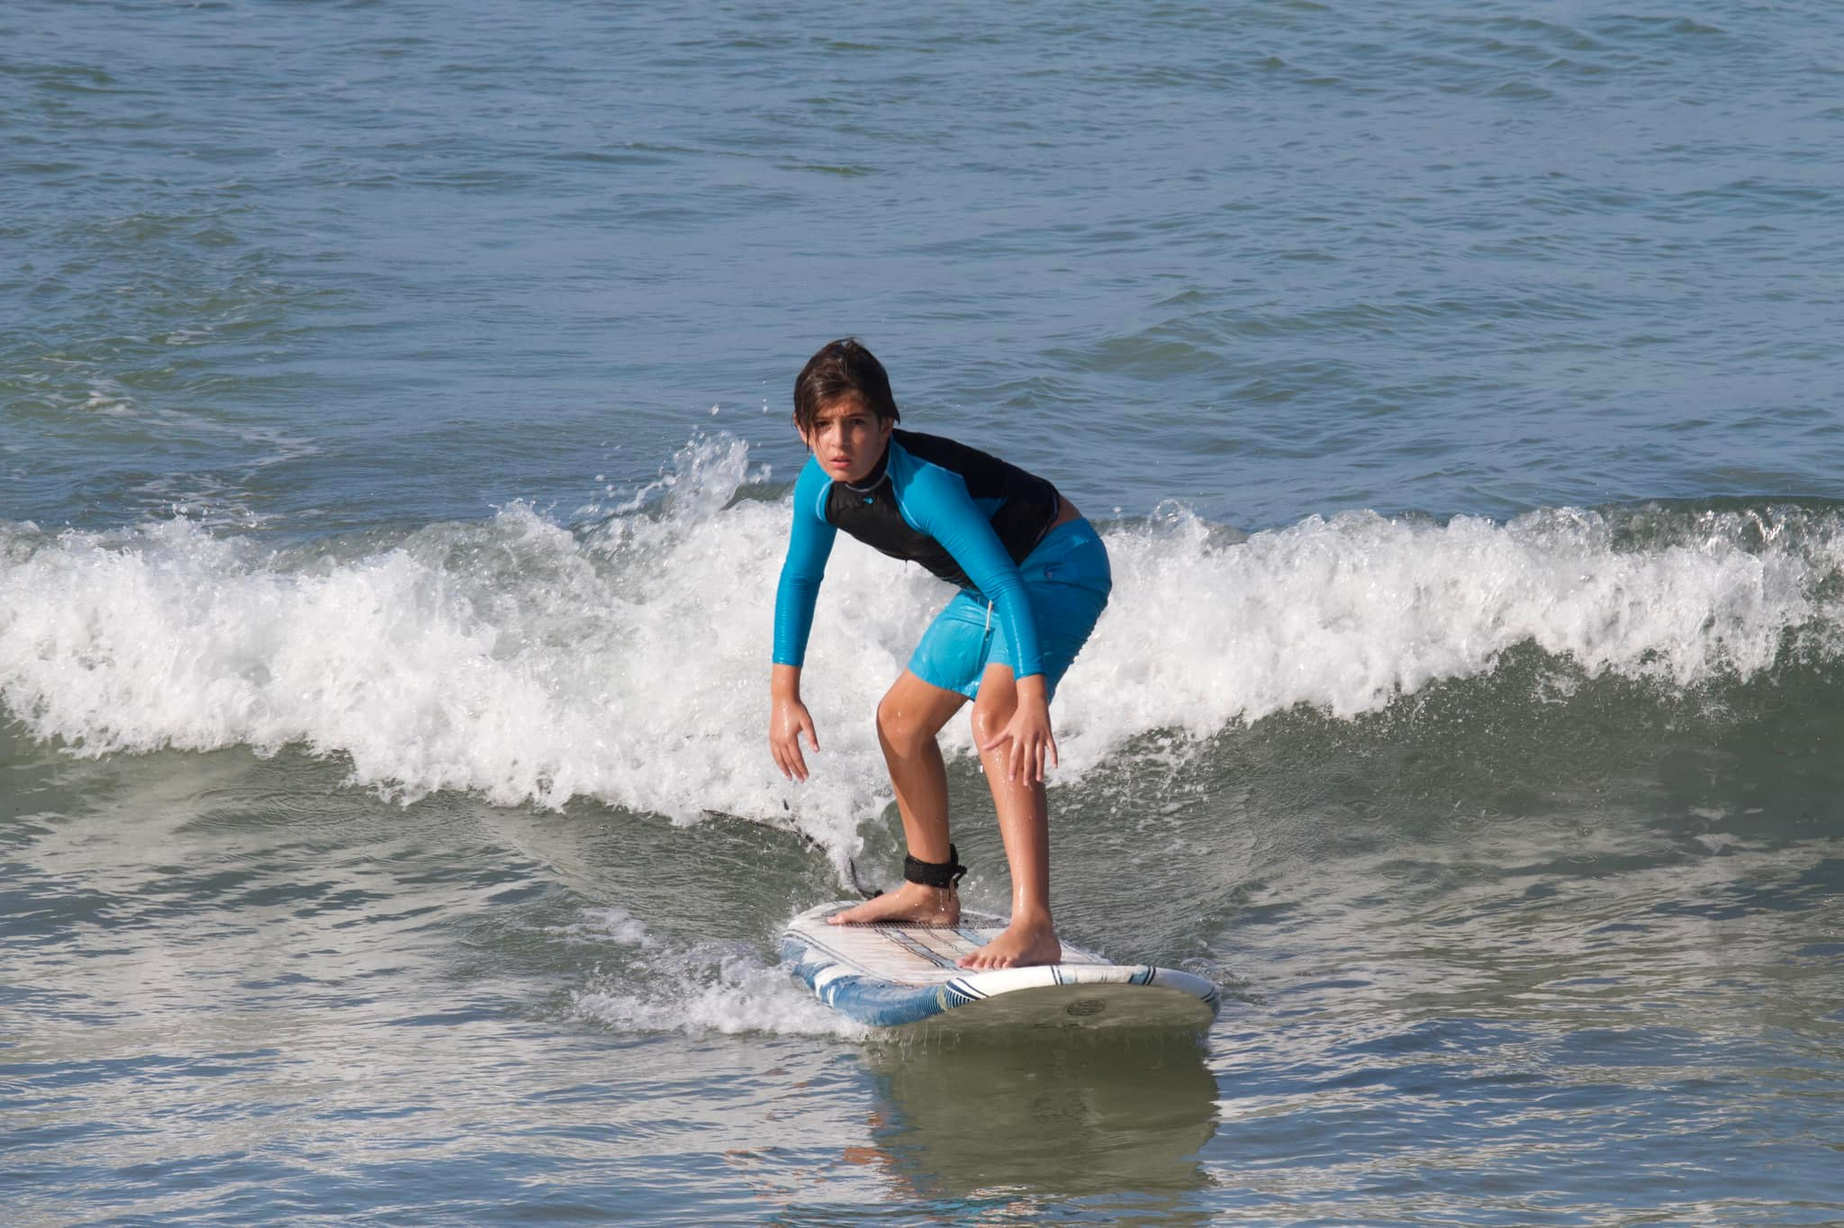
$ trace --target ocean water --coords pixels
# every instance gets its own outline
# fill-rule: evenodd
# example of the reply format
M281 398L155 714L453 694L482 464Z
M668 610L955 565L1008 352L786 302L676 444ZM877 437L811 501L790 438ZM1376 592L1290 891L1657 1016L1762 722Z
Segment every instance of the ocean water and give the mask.
M613 1222L654 1224L1827 1223L1844 1212L1844 9L1826 0L1139 3L801 7L351 2L9 0L0 10L0 1220L8 1224ZM1052 807L1058 920L1085 946L1211 975L1226 1009L1203 1041L919 1043L857 1032L777 967L775 935L793 913L898 873L901 840L870 712L948 590L916 570L842 543L822 594L805 686L825 747L804 787L778 776L763 741L772 593L802 451L787 422L792 376L819 343L851 332L885 359L908 425L970 441L1051 477L1100 527L1115 562L1115 600L1059 694ZM960 723L944 734L969 903L1002 912L1009 890L985 786Z

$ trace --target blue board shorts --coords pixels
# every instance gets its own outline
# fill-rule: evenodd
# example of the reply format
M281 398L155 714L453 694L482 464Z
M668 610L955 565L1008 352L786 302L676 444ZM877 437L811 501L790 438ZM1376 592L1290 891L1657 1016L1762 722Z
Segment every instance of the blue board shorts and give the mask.
M1099 536L1087 519L1078 518L1050 530L1019 566L1039 636L1047 693L1052 695L1109 602L1112 581L1108 556ZM1012 646L986 598L972 590L962 589L928 626L908 664L909 671L928 684L974 698L988 663L1017 668Z

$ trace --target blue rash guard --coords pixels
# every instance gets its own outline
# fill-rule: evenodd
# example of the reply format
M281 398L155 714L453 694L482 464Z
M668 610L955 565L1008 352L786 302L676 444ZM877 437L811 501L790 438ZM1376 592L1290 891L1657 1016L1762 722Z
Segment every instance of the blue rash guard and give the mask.
M883 458L858 487L833 481L811 456L795 485L793 523L777 592L773 662L802 666L821 578L839 528L891 557L917 562L936 575L989 601L1016 655L1015 678L1045 673L1038 630L1018 567L1059 515L1061 500L1051 483L976 449L940 437L894 430Z

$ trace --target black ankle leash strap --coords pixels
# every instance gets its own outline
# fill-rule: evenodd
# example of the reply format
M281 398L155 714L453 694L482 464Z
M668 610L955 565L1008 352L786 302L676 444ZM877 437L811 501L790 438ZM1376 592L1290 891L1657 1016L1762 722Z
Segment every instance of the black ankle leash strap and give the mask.
M953 888L967 872L967 868L959 862L956 847L950 843L948 862L944 863L934 863L922 861L912 856L906 856L904 863L904 877L906 881L935 888Z

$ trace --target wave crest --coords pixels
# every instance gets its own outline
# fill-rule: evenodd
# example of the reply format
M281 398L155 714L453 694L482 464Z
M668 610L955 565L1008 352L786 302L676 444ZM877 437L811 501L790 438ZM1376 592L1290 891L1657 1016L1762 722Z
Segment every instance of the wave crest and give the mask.
M889 801L869 714L948 590L926 574L847 543L836 550L820 603L804 689L825 746L810 784L791 787L774 770L763 741L772 599L790 508L750 476L744 445L722 437L688 447L654 499L571 529L518 504L483 522L432 525L384 546L373 537L281 552L180 519L104 534L0 524L0 700L31 734L82 754L294 744L351 757L353 781L409 801L437 789L476 790L497 803L557 806L577 796L692 821L702 810L797 814L806 832L840 855L856 848L859 821ZM1117 587L1095 637L1059 693L1057 723L1068 781L1144 733L1177 728L1198 737L1304 704L1344 719L1380 709L1433 683L1491 673L1510 648L1535 644L1562 675L1646 679L1674 692L1771 670L1790 653L1835 661L1844 588L1844 521L1835 510L1794 508L1543 509L1504 524L1462 516L1446 523L1357 513L1244 536L1167 505L1151 518L1106 530ZM950 754L971 749L959 721L944 738Z

